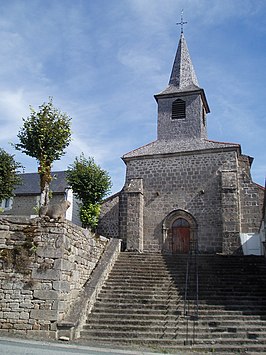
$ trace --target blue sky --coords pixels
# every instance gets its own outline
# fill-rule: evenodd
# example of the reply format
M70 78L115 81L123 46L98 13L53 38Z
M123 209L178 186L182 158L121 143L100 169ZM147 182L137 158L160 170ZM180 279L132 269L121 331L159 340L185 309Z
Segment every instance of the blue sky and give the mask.
M265 105L266 101L265 87L266 79L266 2L261 0L76 0L0 0L0 38L1 42L0 59L0 147L5 149L24 165L26 172L37 172L37 163L34 159L16 151L11 147L10 142L16 143L18 130L22 125L22 117L27 118L30 104L36 109L52 95L55 106L72 116L72 142L61 160L54 163L53 170L65 170L82 151L87 156L93 156L96 162L110 173L113 184L113 192L119 191L124 184L125 166L120 157L124 154L156 139L157 104L152 96L166 88L181 30L176 24L180 19L180 13L184 8L184 20L189 23L183 28L185 36L200 85L205 91L211 111L208 116L208 136L213 140L240 143L244 154L254 157L252 175L255 182L264 184L266 165L265 159L266 115Z

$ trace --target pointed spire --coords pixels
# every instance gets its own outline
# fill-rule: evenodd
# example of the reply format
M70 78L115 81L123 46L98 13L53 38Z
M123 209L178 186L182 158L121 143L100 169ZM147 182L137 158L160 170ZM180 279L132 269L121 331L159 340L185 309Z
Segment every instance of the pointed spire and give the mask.
M180 91L187 88L195 86L199 88L199 85L192 63L187 46L183 32L181 34L178 47L173 66L169 82L169 86L176 87Z

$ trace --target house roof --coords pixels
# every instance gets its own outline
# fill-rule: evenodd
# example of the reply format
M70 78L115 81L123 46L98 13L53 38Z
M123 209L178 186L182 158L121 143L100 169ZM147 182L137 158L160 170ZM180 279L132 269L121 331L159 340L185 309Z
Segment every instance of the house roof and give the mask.
M17 186L14 192L15 192L16 195L21 195L40 194L40 178L38 173L23 173L25 174L20 174L20 176L22 180L22 184ZM66 177L65 171L55 171L57 172L52 172L53 179L50 187L54 194L55 193L64 193L65 189L69 188L69 186L67 182Z
M123 155L122 159L125 159L137 157L154 155L169 154L189 152L196 151L208 150L213 149L235 148L240 148L240 144L232 143L218 142L205 139L199 139L187 140L181 141L176 139L168 140L157 140L141 147Z

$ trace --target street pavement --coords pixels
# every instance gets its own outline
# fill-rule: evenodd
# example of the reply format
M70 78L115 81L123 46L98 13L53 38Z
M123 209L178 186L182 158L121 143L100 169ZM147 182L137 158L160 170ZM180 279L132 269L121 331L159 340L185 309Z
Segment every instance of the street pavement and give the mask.
M123 355L121 354L130 355L162 355L164 354L141 351L124 350L116 349L101 348L95 347L83 346L67 343L62 343L41 341L37 341L6 337L0 337L0 354L3 355L78 355L82 354L93 355Z

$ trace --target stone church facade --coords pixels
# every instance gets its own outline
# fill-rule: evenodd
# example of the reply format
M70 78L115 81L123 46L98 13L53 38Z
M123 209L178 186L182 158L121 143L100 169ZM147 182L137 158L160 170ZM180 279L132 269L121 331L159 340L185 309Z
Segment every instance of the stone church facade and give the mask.
M207 137L206 115L210 111L204 90L200 87L191 60L183 33L182 32L168 85L166 89L155 96L158 106L157 140L126 154L122 158L126 165L126 173L125 184L121 192L108 198L103 204L99 226L99 232L105 236L118 237L124 240L126 250L132 250L168 253L172 254L187 253L190 248L195 248L201 253L217 253L234 254L242 252L241 236L246 234L252 236L257 234L261 224L264 188L252 182L250 171L252 158L241 153L241 146L237 144L211 141Z

